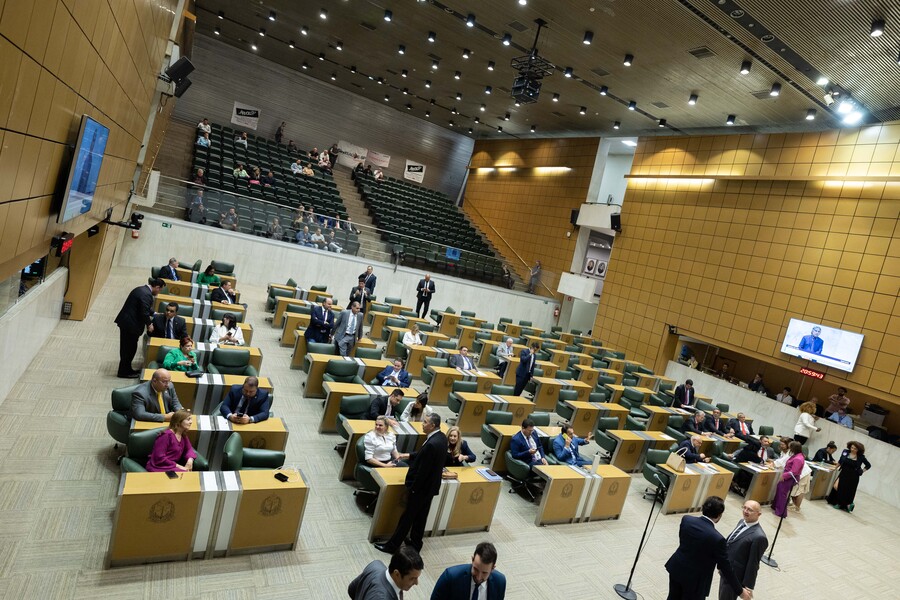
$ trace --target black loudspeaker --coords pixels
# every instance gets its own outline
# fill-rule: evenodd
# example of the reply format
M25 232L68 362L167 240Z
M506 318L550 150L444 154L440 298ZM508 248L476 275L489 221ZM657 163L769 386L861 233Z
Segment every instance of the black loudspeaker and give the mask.
M621 214L610 214L611 225L611 229L617 232L622 232L621 223Z
M187 90L192 84L190 79L185 78L177 83L175 86L174 95L176 98L180 98Z
M166 76L170 78L173 82L178 83L196 69L187 57L182 57L168 68L165 71Z
M571 211L570 222L573 226L577 226L577 221L580 213L580 209L574 209Z

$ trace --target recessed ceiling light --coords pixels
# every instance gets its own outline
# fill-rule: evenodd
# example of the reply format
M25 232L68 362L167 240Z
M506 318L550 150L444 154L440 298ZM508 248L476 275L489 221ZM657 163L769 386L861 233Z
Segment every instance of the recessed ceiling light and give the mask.
M384 80L382 77L378 77L376 81L378 85L382 85L384 84Z
M251 49L254 51L258 50L258 48L255 42L253 43L251 43Z
M343 45L342 41L337 41L335 45L336 50L341 51L343 50Z
M309 29L308 31L308 27L304 25L305 26L302 26L300 30L301 34L305 36L308 35Z
M498 132L502 132L503 130L502 126L498 126L497 129Z
M509 121L510 119L510 113L506 112L504 117L504 121Z
M660 119L658 122L658 126L661 128L665 128L667 125L667 120L665 119Z
M696 94L690 94L689 101L688 99L688 104L692 106L697 104L698 99L698 95Z
M384 15L384 19L387 23L392 21L392 11L390 10L385 10Z
M484 92L485 94L490 95L492 92L492 86L486 86Z
M459 71L455 71L454 75L454 79L459 80L461 77L461 72Z
M885 26L885 21L882 19L875 19L872 23L870 34L871 37L877 37L881 36L884 32Z
M328 13L326 9L322 8L320 11L319 15L320 19L326 20L327 18Z
M518 0L518 3L523 6L527 4L527 0Z
M290 40L288 44L289 46L289 48L293 49L295 48L295 44L293 40Z
M632 140L622 140L622 143L625 145L632 147L636 147L637 144L638 143Z
M452 120L451 119L448 123L449 127L454 127L454 121Z
M581 115L585 115L587 110L586 107L582 106L582 108L581 106L579 112Z
M436 33L432 31L429 31L427 36L427 40L433 44L436 40Z
M426 111L425 116L426 118L430 118L431 114L431 112L430 111Z
M583 38L583 44L588 45L592 44L593 36L593 32L589 31L586 31Z
M433 60L432 63L432 70L437 70L439 67L439 61L437 60Z
M324 61L325 59L325 55L324 53L320 53L318 57L318 58L320 61Z
M476 124L480 123L480 118L475 116L474 121Z
M809 121L815 120L816 116L816 109L808 109L806 115L806 120L811 120Z
M434 106L436 103L435 99L433 98L429 100L430 105Z
M475 15L470 13L467 17L466 21L466 25L469 27L474 27L476 23L476 19Z
M401 77L405 78L408 77L408 71L407 69L403 69L401 72Z
M402 92L404 95L408 95L409 93L409 92L408 88L403 88Z
M336 81L337 77L336 78L336 73L332 73L331 75L331 79L332 81Z
M276 21L276 14L274 10L270 10L269 14L268 19L273 22Z
M744 60L741 65L740 72L741 74L745 75L749 73L751 69L753 63L749 60Z
M620 127L620 123L619 121L615 121L613 127L613 129L618 130Z
M728 115L727 119L726 120L726 125L730 125L728 126L734 125L736 119L736 115Z
M518 101L517 100L514 104L515 107L520 107L521 105L522 104Z
M486 110L486 106L485 104L481 104L480 109L481 112L484 112Z
M451 114L452 114L456 115L458 111L457 110L455 106L451 109Z
M536 132L537 125L532 125L530 129L531 134L532 133Z
M505 33L502 38L502 41L503 45L508 46L511 44L512 37L510 33Z
M458 101L462 100L462 96L463 97L461 92L457 92L456 97L456 98Z
M495 62L493 61L489 61L488 64L487 68L489 71L493 71L495 67Z
M564 72L564 76L570 79L573 75L573 68L571 67L566 67Z
M220 11L222 10L218 11L218 15L217 15L219 19L223 19L225 18L225 14L224 11Z
M261 37L265 37L266 33L266 31L264 28L260 28L258 31L258 35Z
M389 102L390 98L389 95L386 94L384 97L384 101L387 102Z
M354 74L358 73L357 72L357 67L354 65L350 67L350 72Z
M412 109L412 105L409 103L408 103L405 105L407 110L411 110Z
M623 63L624 66L632 66L634 59L633 55L629 54L626 54Z
M221 35L221 28L217 26L214 30L215 35ZM292 45L291 47L293 47Z
M630 101L628 105L628 110L633 111L637 110L636 109L636 102L634 101Z
M824 86L828 84L830 80L826 77L822 75L821 75L816 79L816 84L820 86Z
M770 91L770 96L776 97L780 95L781 88L781 84L779 83L774 83Z
M302 69L306 70L310 67L309 66L307 62L303 62L301 66Z
M400 44L398 47L398 53L402 55L405 54L406 49L405 46L406 45Z
M463 58L465 59L469 59L471 54L469 49L464 49L462 55Z
M560 94L558 93L554 93L552 97L552 101L554 102L558 102L560 98Z
M604 85L603 87L602 85L599 91L600 95L604 96L608 95L608 87Z
M425 82L425 86L426 88L430 88L432 83L431 80L426 80Z
M468 134L473 134L473 129L471 128L468 129Z

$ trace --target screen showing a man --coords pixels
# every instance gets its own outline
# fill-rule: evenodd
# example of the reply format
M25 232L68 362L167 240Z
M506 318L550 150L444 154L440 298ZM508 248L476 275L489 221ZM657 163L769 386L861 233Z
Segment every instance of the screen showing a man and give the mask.
M815 354L822 354L824 342L820 336L821 334L821 328L817 326L812 328L811 333L802 338L799 344L799 349L802 351L809 352Z

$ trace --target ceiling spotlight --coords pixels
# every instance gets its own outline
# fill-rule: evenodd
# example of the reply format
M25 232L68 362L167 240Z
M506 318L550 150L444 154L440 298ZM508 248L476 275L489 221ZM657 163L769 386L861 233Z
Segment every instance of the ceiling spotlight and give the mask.
M458 112L455 106L451 109L451 114L455 115L459 113Z
M432 83L431 80L426 80L425 82L425 86L426 88L430 88Z
M221 28L217 26L214 30L215 35L221 35ZM293 45L290 46L293 47Z
M289 48L293 49L295 48L295 44L293 40L290 40L288 44L289 46Z
M774 83L771 88L770 95L771 96L775 97L780 95L781 88L781 84L779 83Z
M326 9L322 8L320 11L319 15L320 19L325 20L327 19L327 16L328 14Z
M741 65L740 72L743 76L749 73L751 69L752 63L750 60L744 60Z
M324 53L320 53L318 56L318 58L320 61L324 61L325 59L325 55Z
M498 126L497 129L498 132L502 132L503 130L502 126Z
M505 121L509 121L510 119L510 113L506 112L503 120Z
M581 115L585 115L587 110L586 107L582 106L582 108L581 106L579 112Z
M301 68L305 70L309 69L309 66L307 62L303 62L301 66Z
M460 101L461 99L462 101L462 94L461 92L457 92L456 96L456 100Z
M377 83L378 85L382 85L384 84L384 80L382 77L378 77L377 79Z
M342 41L337 41L335 45L336 50L341 51L343 50L343 45Z
M633 55L629 54L626 54L623 63L624 66L632 66L633 61L634 59Z
M527 4L527 0L518 0L518 3L523 6Z
M409 92L408 88L403 88L402 92L404 95L408 95L409 93Z
M485 112L486 108L486 106L485 104L481 104L480 109L481 112Z
M665 128L667 125L667 120L665 119L660 119L658 122L658 126L661 128Z
M431 112L430 111L426 111L425 116L426 118L430 118L431 114Z
M614 130L618 130L620 127L620 123L619 121L615 121L613 127Z
M430 105L434 106L436 103L435 99L433 98L429 100Z
M473 134L473 129L471 128L468 129L468 134Z
M358 73L357 72L357 67L354 65L350 67L350 72L354 74Z
M454 125L454 121L452 120L451 119L448 123L449 127L453 127Z
M842 115L842 123L846 125L853 125L860 121L863 115L858 105L855 100L854 100L849 96L839 101L837 108L837 112Z
M502 38L502 41L503 45L508 46L511 44L512 37L510 33L505 33Z
M459 71L455 71L454 75L454 79L459 80L461 77L461 72Z
M484 92L485 94L490 95L492 92L492 86L486 86Z
M822 75L821 75L816 79L816 84L820 86L824 86L828 84L830 80L826 77Z
M728 115L726 122L726 125L732 126L735 123L736 117L735 115Z
M390 10L385 10L384 16L384 20L388 22L392 22L392 11Z
M398 53L402 55L405 54L406 49L405 45L401 44L398 47Z
M518 101L517 100L514 104L515 107L520 107L521 105L522 104Z
M871 37L877 37L881 36L884 32L885 26L885 21L882 19L875 19L872 23L870 34Z
M608 95L608 87L604 85L603 87L602 85L599 91L599 92L601 96L605 96Z
M532 133L535 133L536 131L537 126L536 125L532 125L530 129L531 134Z
M627 108L631 111L635 111L636 109L636 102L634 101L630 101Z
M308 35L309 31L307 26L303 25L300 30L301 34L305 36Z
M275 11L271 10L270 10L269 14L268 19L273 22L276 21L276 15Z
M336 73L332 73L331 75L331 79L332 81L336 81L337 77L336 78Z
M475 123L478 124L480 123L480 119L479 117L475 117L474 120Z
M261 37L265 37L266 33L266 31L264 28L260 28L258 31L258 35Z
M573 68L571 67L566 67L564 72L564 76L570 79L573 75Z
M428 32L427 40L433 44L436 40L436 33L432 31Z
M218 15L217 15L220 20L225 18L225 14L224 11L218 11Z
M493 61L489 61L488 64L487 68L489 71L493 71L495 67L495 62Z
M476 23L476 19L475 15L470 13L467 17L466 20L466 26L469 27L474 27Z
M253 51L257 51L258 49L258 47L254 41L252 44L251 42L251 48Z
M558 102L560 98L560 94L558 93L554 93L552 97L552 101L554 102Z
M584 35L583 42L583 44L588 45L592 44L593 36L593 32L589 31L586 31Z
M437 60L433 60L432 63L432 70L437 70L439 66L439 61Z
M698 99L698 95L696 94L691 94L688 101L688 104L692 106L697 104Z
M816 109L808 109L806 113L806 117L805 118L810 121L815 120L816 116Z
M409 103L408 102L405 106L407 110L411 110L412 109L412 105Z
M386 94L384 97L384 101L387 102L389 102L390 98L389 95Z
M470 57L470 50L466 49L464 49L462 55L463 58L465 59L469 59Z
M408 77L408 71L407 69L403 69L401 72L401 77L405 78Z

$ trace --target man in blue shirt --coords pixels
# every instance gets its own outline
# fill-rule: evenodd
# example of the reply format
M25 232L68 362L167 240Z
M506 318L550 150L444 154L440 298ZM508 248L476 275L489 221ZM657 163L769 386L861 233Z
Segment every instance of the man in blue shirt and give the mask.
M588 434L587 438L581 438L575 435L573 426L566 422L562 427L560 434L554 438L553 445L553 451L556 458L563 463L580 467L591 463L592 462L581 456L578 450L579 446L588 444L592 438L592 433Z
M812 329L811 334L803 337L800 342L799 346L799 350L815 354L821 354L824 346L824 341L820 338L821 328L815 325Z
M848 415L845 409L841 408L827 419L845 427L852 429L854 426L852 418Z

